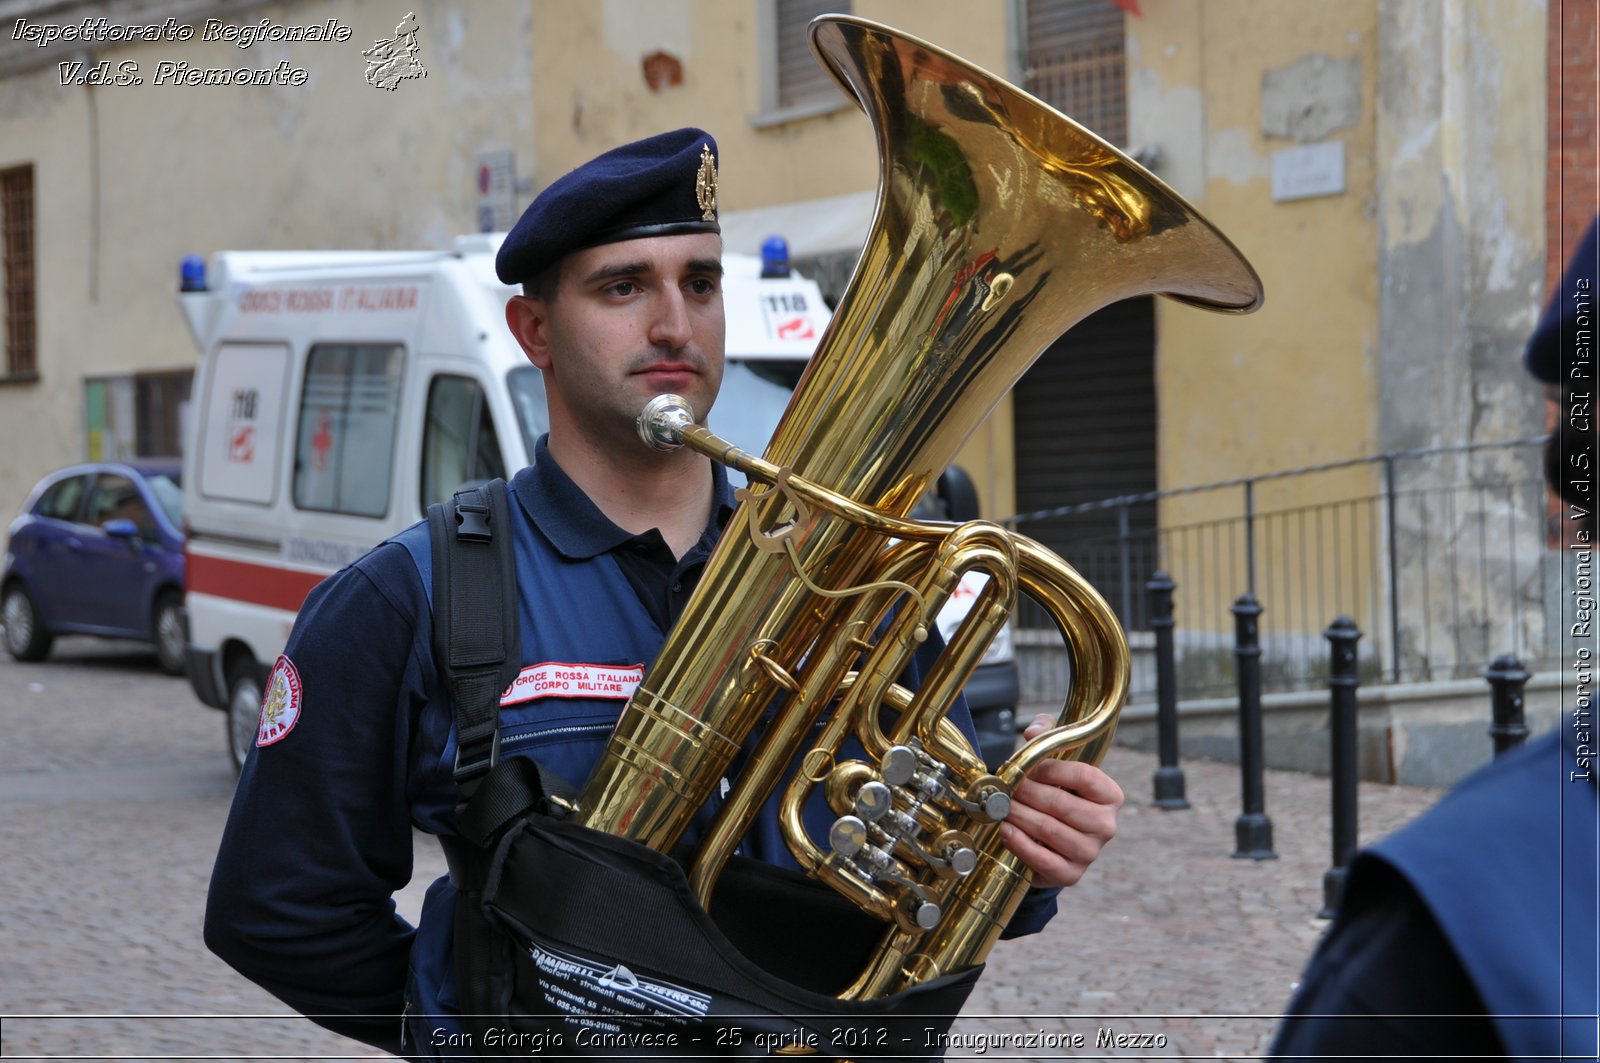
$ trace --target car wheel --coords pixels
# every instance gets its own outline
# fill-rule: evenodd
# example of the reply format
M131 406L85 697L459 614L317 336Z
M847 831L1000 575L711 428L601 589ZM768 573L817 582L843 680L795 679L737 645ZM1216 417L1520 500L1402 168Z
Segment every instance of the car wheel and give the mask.
M160 667L169 674L180 675L185 674L185 651L187 636L181 597L172 590L160 594L155 606L152 627L157 658Z
M228 674L228 699L225 714L228 751L236 772L242 769L245 759L257 737L262 703L262 689L253 664L247 657L234 663Z
M53 637L40 626L34 604L25 589L19 584L14 584L5 593L3 601L0 605L0 616L4 622L6 650L18 661L38 661L47 656Z

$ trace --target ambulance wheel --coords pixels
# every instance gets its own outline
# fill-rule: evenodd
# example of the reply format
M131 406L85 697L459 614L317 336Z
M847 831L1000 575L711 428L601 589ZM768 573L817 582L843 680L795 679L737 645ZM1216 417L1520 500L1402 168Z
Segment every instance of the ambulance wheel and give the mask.
M225 713L229 754L236 771L240 770L257 736L262 702L262 688L252 661L247 656L232 663L227 676L228 699Z
M155 647L158 664L166 672L173 675L183 675L185 671L185 650L187 635L182 598L176 592L168 590L159 596L154 607L152 628L155 638Z
M40 624L35 606L22 584L18 582L6 589L0 607L0 620L3 624L6 649L11 656L20 661L41 661L49 651L53 638Z

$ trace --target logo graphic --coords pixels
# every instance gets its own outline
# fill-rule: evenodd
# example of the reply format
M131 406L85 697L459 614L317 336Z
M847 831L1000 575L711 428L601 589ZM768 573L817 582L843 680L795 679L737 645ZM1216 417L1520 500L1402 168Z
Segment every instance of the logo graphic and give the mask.
M254 439L255 429L253 425L243 425L236 427L230 442L229 453L229 461L247 463L254 461Z
M642 982L624 965L618 964L599 978L597 984L611 988L626 990L636 990L640 988Z
M293 729L299 718L302 702L301 682L296 668L287 656L280 655L268 679L258 727L257 746L264 747L280 741Z
M394 38L377 40L373 46L362 53L367 60L365 79L369 85L392 91L405 79L425 77L427 72L417 58L419 25L413 12L408 14L396 27Z
M315 456L314 465L315 471L320 472L326 471L329 454L333 444L333 436L331 418L327 411L322 411L319 416L316 431L311 440Z
M234 391L230 422L228 457L231 462L253 463L256 428L255 424L258 401L258 394L255 388L245 388Z
M814 339L815 333L809 319L804 317L779 320L776 326L777 335L779 339L788 340L797 340Z
M597 1011L604 1013L610 1021L626 1021L625 1017L644 1016L659 1019L702 1019L709 1011L712 1000L710 994L671 982L640 977L625 966L561 950L535 939L528 952L543 985L562 987L566 993L575 993L595 1002Z
M696 177L696 198L698 206L702 209L702 221L714 221L716 217L716 204L717 176L715 160L708 145L703 144L699 167Z

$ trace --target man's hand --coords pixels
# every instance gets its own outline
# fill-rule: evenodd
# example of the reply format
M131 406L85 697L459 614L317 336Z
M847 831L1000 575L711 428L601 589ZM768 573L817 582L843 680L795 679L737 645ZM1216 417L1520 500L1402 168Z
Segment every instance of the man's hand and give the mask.
M1035 886L1068 886L1075 885L1116 831L1116 814L1126 798L1118 784L1098 768L1082 762L1049 760L1036 765L1014 791L1011 812L1000 828L1007 847L1033 871ZM1051 715L1038 715L1023 734L1028 741L1055 725Z

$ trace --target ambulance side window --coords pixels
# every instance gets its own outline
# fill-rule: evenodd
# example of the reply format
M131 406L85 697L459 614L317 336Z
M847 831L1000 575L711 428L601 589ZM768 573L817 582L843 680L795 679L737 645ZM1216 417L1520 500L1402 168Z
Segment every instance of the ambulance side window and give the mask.
M447 500L459 488L468 482L488 480L506 475L500 447L484 391L476 381L469 377L441 375L434 378L429 388L421 465L421 504L424 509L434 502Z
M391 470L403 369L403 349L397 344L323 344L310 348L296 439L293 499L298 508L380 518L388 512L391 483Z

